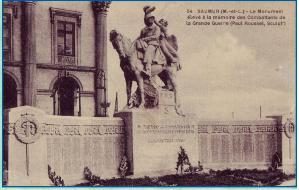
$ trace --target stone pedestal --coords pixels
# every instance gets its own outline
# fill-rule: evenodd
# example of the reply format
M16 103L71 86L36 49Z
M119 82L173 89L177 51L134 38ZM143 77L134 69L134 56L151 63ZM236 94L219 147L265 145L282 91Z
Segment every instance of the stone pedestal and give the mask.
M159 109L147 110L141 110L134 109L126 111L115 113L115 117L120 117L125 121L126 143L126 153L130 162L130 169L133 174L137 176L167 174L172 174L176 172L176 164L178 156L178 152L180 151L180 146L184 148L189 156L192 165L197 165L198 159L198 147L196 119L189 117L182 117L172 113L166 114Z

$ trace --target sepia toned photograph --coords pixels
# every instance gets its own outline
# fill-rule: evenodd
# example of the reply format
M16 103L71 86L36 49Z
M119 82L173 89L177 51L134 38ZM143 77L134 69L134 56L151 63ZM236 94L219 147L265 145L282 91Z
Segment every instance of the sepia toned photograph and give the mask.
M228 187L272 187L276 186L297 188L296 113L296 1L114 1L103 0L99 1L2 1L2 93L3 128L2 133L2 187L51 187L55 186L90 187L192 187L198 188Z

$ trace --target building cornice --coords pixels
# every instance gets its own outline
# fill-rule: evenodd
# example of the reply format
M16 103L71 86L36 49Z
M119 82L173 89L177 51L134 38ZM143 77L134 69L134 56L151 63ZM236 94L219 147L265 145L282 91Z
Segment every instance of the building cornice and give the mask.
M95 67L83 66L65 65L61 65L55 64L56 65L51 64L41 63L37 63L37 68L40 69L58 70L78 71L81 72L95 72L96 70L96 68ZM22 67L25 65L21 62L4 62L4 67Z
M53 25L55 18L55 16L60 16L71 17L77 19L77 24L80 28L81 24L82 16L82 12L69 10L57 8L50 7L49 9L50 11L50 18L51 18L50 20Z
M38 63L37 66L38 69L42 69L59 70L65 70L72 71L89 72L95 72L96 70L96 68L94 67L82 66L66 65L62 65L54 64L56 65L50 64L44 64Z

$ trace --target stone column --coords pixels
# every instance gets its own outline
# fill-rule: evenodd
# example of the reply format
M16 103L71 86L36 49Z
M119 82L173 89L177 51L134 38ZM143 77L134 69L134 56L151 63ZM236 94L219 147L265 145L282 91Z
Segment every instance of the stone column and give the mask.
M106 117L107 107L105 107L107 104L107 93L108 89L107 80L107 12L109 7L111 3L110 1L98 2L93 1L92 4L93 9L95 18L95 64L96 68L95 79L95 112L96 110L95 116Z
M24 71L24 105L35 106L36 104L36 39L35 16L35 8L36 2L30 1L25 1L27 2L23 2L23 14L24 12L23 21L22 38L23 42L23 46L22 50L23 52L24 66L25 64Z

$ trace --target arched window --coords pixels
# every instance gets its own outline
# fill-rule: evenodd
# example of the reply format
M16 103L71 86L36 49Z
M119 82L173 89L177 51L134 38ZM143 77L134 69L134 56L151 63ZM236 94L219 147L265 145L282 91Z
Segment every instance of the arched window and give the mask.
M4 85L3 83L4 96L3 100L4 108L5 109L16 107L17 107L17 85L15 80L8 74L4 73Z
M53 113L54 115L73 116L81 116L81 104L80 87L76 81L71 77L59 77L54 85L54 89L52 97L53 97Z

